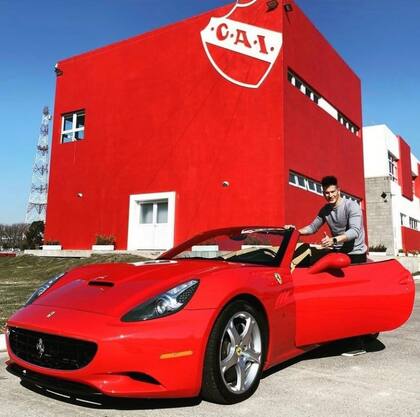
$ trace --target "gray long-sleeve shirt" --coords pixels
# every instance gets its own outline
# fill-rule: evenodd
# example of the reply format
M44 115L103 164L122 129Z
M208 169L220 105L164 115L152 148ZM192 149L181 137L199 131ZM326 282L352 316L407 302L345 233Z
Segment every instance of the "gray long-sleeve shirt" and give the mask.
M311 234L317 232L326 221L330 229L332 236L337 236L342 234L346 234L347 240L344 244L340 246L340 251L351 254L363 254L367 252L367 247L365 243L365 235L363 223L363 216L360 206L353 200L343 197L341 202L337 207L332 207L329 203L322 207L317 216L311 224L307 226Z

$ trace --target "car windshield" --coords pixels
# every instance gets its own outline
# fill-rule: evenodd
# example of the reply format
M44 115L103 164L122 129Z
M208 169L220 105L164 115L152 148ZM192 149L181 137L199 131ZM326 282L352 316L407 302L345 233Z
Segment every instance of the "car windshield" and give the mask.
M289 234L286 230L278 228L239 228L205 233L194 238L178 246L163 254L160 259L189 259L216 260L232 262L267 265L273 265L278 264L284 251L285 241L285 236Z

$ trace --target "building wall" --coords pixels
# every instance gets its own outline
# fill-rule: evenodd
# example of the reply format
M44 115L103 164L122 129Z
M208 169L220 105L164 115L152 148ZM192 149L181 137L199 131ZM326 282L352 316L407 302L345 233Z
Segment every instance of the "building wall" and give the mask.
M376 177L383 177L388 176L389 171L388 164L388 151L392 153L398 160L400 156L398 142L395 135L393 133L386 125L377 125L371 126L363 127L363 147L365 178ZM378 155L379 157L374 158L374 155Z
M338 175L344 191L364 199L363 168L361 134L353 134L326 111L330 103L360 128L361 124L360 80L293 2L293 11L286 16L282 6L267 14L265 1L259 0L252 9L242 8L229 18L283 33L283 47L268 76L259 88L245 88L229 82L212 67L204 50L200 34L212 17L225 15L231 9L230 5L161 29L61 61L57 64L62 74L57 79L50 182L46 230L46 240L59 240L64 248L89 248L97 234L115 235L117 248L126 249L130 195L175 192L175 244L204 229L245 224L281 225L288 222L300 224L310 221L324 202L322 197L291 187L288 183L289 170L293 170L319 181L323 175ZM241 77L255 78L260 63L250 63L247 57L210 47L210 51L221 67ZM61 115L84 108L86 116L85 139L76 142L60 144ZM287 81L287 70L293 69L323 96L323 108L316 105Z
M401 214L402 212L405 216L403 227L409 228L410 223L409 222L410 217L417 220L420 226L420 199L417 197L413 197L413 201L409 200L401 195L401 187L397 184L393 183L394 191L394 198L393 196L394 205L395 217L398 221L397 225L398 223L401 227ZM397 234L398 241L397 242L398 249L404 249L405 244L403 239L405 235L403 235L400 226L400 230ZM412 230L420 236L420 229L418 226L418 230ZM420 246L416 249L420 251Z
M396 234L400 227L396 227L393 212L391 192L391 181L388 177L365 178L366 192L367 233L368 233L370 247L381 245L387 246L387 254L394 255L396 248ZM385 192L387 196L385 199L381 195Z
M419 175L418 160L410 151L410 147L403 138L396 135L385 125L363 127L364 158L369 241L371 246L381 243L387 245L389 254L396 255L399 251L408 247L412 248L417 239L412 236L420 236L420 228L411 232L404 232L404 228L409 228L409 218L417 219L420 225L420 201L417 190L417 184ZM388 153L392 154L397 160L397 181L391 180L389 168ZM401 213L405 215L402 225ZM380 196L385 192L385 197Z
M284 139L285 171L292 171L316 181L327 175L336 175L344 191L363 200L365 196L364 184L361 130L358 135L350 132L326 108L321 106L321 100L317 104L287 80L287 71L290 70L335 109L346 116L350 121L360 128L362 124L361 107L361 91L360 80L303 13L293 5L294 10L284 17L284 36L286 40L284 47ZM285 175L285 212L286 222L302 226L313 220L319 209L325 202L323 197L288 184L288 177Z
M215 71L204 52L200 32L208 23L211 16L226 14L230 7L227 7L109 46L59 62L59 67L63 74L57 78L51 169L46 235L47 239L59 240L65 248L87 248L93 243L96 234L110 234L116 237L117 248L126 248L127 240L129 195L176 191L175 243L181 241L195 233L206 229L239 224L278 224L284 220L280 209L283 181L282 136L282 102L283 82L281 57L276 63L263 85L257 89L243 88L228 82ZM85 139L77 142L60 144L61 114L84 108L86 112ZM267 15L263 3L266 27L272 21L281 29L281 8ZM221 186L224 181L230 183L228 187Z

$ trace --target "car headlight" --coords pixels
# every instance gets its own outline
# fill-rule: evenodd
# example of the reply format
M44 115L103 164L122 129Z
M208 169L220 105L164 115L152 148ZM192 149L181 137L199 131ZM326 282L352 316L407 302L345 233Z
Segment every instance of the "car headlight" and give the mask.
M163 317L174 313L182 309L189 301L197 289L199 282L198 280L190 280L171 289L139 305L123 316L121 320L125 322L143 321Z
M65 271L51 278L40 286L29 298L26 302L24 306L30 305L32 303L38 298L53 285L62 277L65 275Z

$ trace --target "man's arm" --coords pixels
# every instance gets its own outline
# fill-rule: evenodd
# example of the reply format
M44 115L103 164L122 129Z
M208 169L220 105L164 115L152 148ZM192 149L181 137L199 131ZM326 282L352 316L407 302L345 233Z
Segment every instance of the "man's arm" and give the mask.
M362 231L362 212L360 206L356 202L352 202L352 203L349 207L349 216L348 223L349 227L344 234L346 237L347 241L354 240L361 235Z
M325 222L323 218L319 215L313 220L313 222L312 223L298 230L301 235L310 235L316 233L324 223Z

